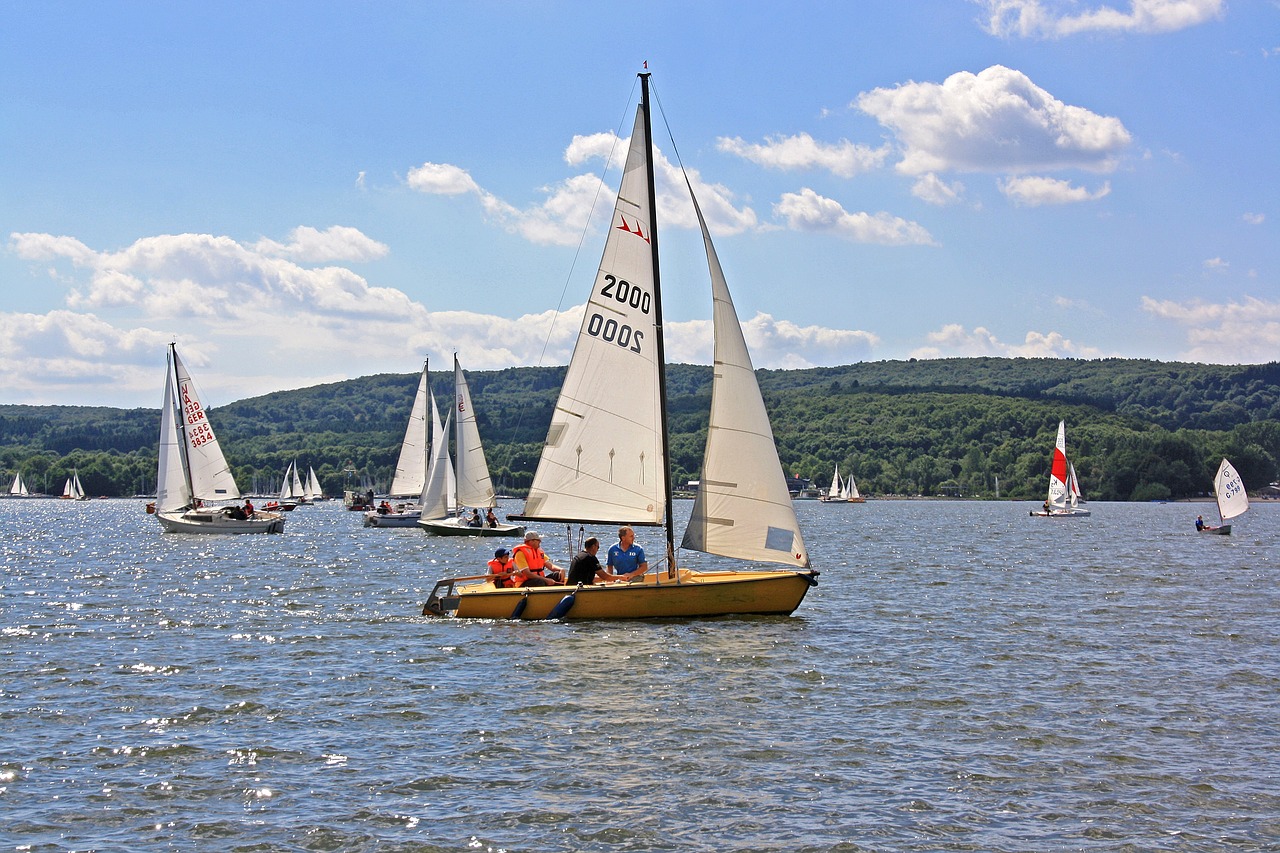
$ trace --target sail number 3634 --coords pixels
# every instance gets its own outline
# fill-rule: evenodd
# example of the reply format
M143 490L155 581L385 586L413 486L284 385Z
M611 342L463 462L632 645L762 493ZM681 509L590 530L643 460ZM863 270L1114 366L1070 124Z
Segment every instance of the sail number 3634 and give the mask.
M588 334L637 353L642 352L643 331L631 327L612 318L606 319L596 312L589 317L586 328ZM638 310L648 315L652 306L652 298L650 293L612 275L606 274L604 278L605 282L600 292L602 297L611 298L622 304Z

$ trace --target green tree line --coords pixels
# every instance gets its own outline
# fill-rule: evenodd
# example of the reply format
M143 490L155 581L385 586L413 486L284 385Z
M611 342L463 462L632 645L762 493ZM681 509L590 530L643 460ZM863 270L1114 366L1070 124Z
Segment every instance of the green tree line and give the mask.
M1150 500L1206 494L1220 458L1230 457L1253 492L1276 480L1280 448L1280 364L1226 366L1119 359L1094 360L971 358L872 362L829 368L757 371L787 473L825 488L835 467L855 476L864 494L959 494L1037 499L1045 492L1050 453L1059 420L1067 422L1068 451L1089 499ZM384 489L391 477L418 377L417 373L377 375L246 399L211 410L210 417L243 491L274 488L290 461L315 467L326 493L367 482ZM55 493L74 469L90 495L147 494L154 490L159 413L156 409L0 405L0 464L9 482L18 470L33 489ZM530 484L565 368L553 366L467 373L492 475L500 490L518 494ZM698 477L710 403L711 368L672 364L668 376L673 474L677 483ZM452 372L432 372L432 390L445 410L452 399Z

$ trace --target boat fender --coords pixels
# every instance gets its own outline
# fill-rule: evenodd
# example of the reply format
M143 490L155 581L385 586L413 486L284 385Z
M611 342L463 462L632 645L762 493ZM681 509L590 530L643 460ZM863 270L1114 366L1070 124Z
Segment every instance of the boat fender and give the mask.
M513 610L509 618L513 620L520 619L527 605L528 599L528 594L526 593L521 596L519 601Z
M563 597L551 611L548 615L547 619L559 619L564 617L574 605L576 598L576 591Z
M817 577L820 573L816 571L811 571L810 573L800 575L810 584L811 587L816 587L818 583Z

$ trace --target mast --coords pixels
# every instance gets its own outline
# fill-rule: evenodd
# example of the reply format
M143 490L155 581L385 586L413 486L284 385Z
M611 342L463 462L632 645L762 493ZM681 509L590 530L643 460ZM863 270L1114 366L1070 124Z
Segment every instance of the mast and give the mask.
M673 504L671 480L671 468L667 411L667 395L661 290L660 286L656 191L654 174L651 118L649 98L649 72L639 73L642 90L641 103L648 154L646 161L651 240L650 244L652 261L655 314L656 342L659 406L663 463L664 524L669 576L674 576L677 570L674 542Z

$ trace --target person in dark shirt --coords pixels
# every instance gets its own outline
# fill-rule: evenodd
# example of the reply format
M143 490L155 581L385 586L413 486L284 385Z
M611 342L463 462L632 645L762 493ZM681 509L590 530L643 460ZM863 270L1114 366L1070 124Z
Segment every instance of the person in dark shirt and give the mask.
M598 538L592 537L584 541L583 548L571 561L567 583L571 585L581 584L590 585L597 580L609 581L618 580L618 576L609 573L601 564L596 556L600 545Z

